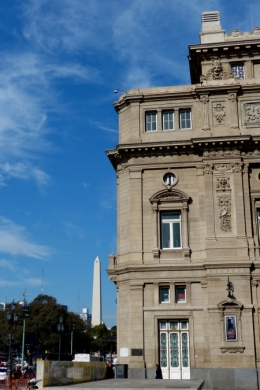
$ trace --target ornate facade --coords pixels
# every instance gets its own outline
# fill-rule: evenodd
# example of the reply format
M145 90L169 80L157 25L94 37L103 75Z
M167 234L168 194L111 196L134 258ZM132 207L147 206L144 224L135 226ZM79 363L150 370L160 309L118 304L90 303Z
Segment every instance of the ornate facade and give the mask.
M119 143L115 149L106 152L116 171L118 180L118 253L109 257L108 275L116 285L118 296L118 363L128 364L129 377L154 378L154 364L160 363L164 378L205 379L205 388L234 389L259 389L257 372L260 365L260 297L259 293L260 267L259 223L260 219L260 28L255 28L252 32L243 33L235 29L229 34L221 30L219 12L202 13L202 30L199 44L188 47L192 85L129 90L114 105L119 115Z

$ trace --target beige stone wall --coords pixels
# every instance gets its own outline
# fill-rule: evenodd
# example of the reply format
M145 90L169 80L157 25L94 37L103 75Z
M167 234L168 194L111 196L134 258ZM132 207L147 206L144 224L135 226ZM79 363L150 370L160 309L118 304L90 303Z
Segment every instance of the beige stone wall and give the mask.
M249 52L241 51L240 60L244 62L246 79L242 80L226 76L218 80L207 77L199 83L194 85L130 90L114 105L119 114L120 142L116 149L107 153L118 174L118 251L115 261L110 262L108 270L109 277L118 285L118 363L128 363L130 368L152 368L159 360L159 320L184 319L189 321L189 348L191 368L249 368L260 367L260 295L258 286L260 281L260 248L259 244L257 210L260 206L260 149L259 145L260 109L259 79L254 78L254 61L260 60L260 55L252 52L250 45ZM182 234L182 248L167 250L161 248L160 213L166 210L177 210L181 212ZM225 341L225 316L236 316L238 341ZM179 111L190 107L192 114L192 130L179 130ZM212 67L213 47L206 46L204 59L201 54L202 75L208 75ZM165 110L174 110L175 130L163 131L161 118ZM231 62L223 45L213 52L221 59L222 70L228 75ZM147 132L145 126L145 116L147 112L157 112L157 130ZM160 303L159 296L160 285L170 287L170 303ZM180 285L186 285L186 303L177 303L175 290ZM174 173L178 180L172 187L163 184L163 175L168 172ZM120 356L120 348L128 348L128 356ZM228 281L233 283L234 291L227 292ZM132 350L138 350L139 355L132 354ZM232 36L224 39L232 43Z

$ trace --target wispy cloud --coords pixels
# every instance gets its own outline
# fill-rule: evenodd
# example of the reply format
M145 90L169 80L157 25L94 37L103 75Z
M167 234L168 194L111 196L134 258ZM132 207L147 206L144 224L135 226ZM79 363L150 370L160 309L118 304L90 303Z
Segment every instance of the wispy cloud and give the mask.
M3 217L0 217L0 252L6 253L13 256L24 256L41 260L45 260L49 258L51 254L51 249L46 246L36 244L31 242L26 231L24 227L16 224L12 221ZM5 264L3 262L2 266Z

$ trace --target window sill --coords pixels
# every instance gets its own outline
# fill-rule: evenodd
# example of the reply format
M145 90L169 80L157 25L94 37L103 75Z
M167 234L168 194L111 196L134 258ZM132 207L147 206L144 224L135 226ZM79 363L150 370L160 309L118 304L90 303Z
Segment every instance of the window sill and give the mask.
M156 248L152 250L153 254L153 257L156 258L174 259L181 258L190 258L190 248L185 248L171 249L173 248L167 249L160 249Z

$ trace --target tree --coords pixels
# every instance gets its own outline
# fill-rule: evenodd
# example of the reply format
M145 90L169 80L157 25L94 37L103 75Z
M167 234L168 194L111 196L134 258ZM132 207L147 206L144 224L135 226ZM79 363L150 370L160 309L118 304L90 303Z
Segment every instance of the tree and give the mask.
M58 353L59 337L57 327L60 317L63 316L64 331L62 334L61 352L70 353L71 348L70 344L71 340L71 325L75 324L75 329L73 332L73 339L74 351L79 352L88 352L90 344L88 331L88 327L78 315L74 313L66 311L62 305L58 304L55 298L47 295L39 294L30 304L30 316L26 320L25 343L31 354L36 351L44 357L46 351L54 353ZM18 316L17 324L13 326L13 349L17 348L21 349L23 328L23 306L18 304L15 309ZM0 347L1 351L8 351L8 335L10 330L6 318L6 312L0 312ZM6 305L7 312L10 305Z

